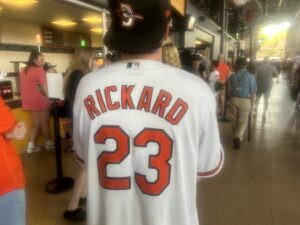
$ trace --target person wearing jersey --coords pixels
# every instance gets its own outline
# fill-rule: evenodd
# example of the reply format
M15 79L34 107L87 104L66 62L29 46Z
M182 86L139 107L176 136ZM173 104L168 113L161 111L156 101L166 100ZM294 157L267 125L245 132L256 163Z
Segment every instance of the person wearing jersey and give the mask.
M110 0L109 5L112 21L111 27L105 37L106 47L122 52L122 57L120 61L85 76L78 85L74 106L74 147L78 160L87 167L88 196L87 209L87 225L199 225L196 202L197 178L213 176L219 172L223 164L223 154L216 117L216 103L213 94L206 83L194 75L162 63L162 41L167 38L170 18L170 2L166 0Z

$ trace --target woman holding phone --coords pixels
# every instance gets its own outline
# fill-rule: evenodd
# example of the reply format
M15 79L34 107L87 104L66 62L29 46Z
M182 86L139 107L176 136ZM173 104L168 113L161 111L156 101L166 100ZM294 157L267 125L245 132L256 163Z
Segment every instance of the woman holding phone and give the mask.
M43 54L35 51L30 54L27 66L21 72L20 74L22 102L22 106L23 110L30 112L33 122L33 126L30 133L30 137L29 142L27 146L27 153L32 153L37 152L41 150L36 144L36 139L40 129L41 129L45 139L45 149L50 150L55 147L54 143L50 140L49 127L49 112L50 102L47 95L47 87L46 74L44 70L43 71L44 58Z

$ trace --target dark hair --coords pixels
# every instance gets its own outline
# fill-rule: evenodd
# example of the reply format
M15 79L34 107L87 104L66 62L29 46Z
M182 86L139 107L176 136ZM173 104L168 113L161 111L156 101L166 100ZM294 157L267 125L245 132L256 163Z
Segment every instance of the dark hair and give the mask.
M213 60L211 64L213 66L217 68L219 65L219 61L217 60Z
M43 54L37 51L32 51L29 56L29 58L27 64L27 65L24 70L25 70L26 75L27 73L31 66L32 67L37 67L36 63L34 61L38 59L38 57L43 55Z
M247 66L248 63L246 58L245 57L241 57L236 60L236 65L238 68L242 68Z
M198 68L199 75L200 74L201 74L206 71L206 68L205 67L201 62Z
M106 54L106 58L113 63L113 62L117 62L120 58L121 57L119 52L118 52L114 50L111 50Z
M180 51L180 58L182 65L182 69L187 70L185 71L191 72L193 71L192 60L193 62L192 53L190 49L183 49L185 50Z
M193 54L192 56L192 60L198 61L202 60L202 56L198 54Z

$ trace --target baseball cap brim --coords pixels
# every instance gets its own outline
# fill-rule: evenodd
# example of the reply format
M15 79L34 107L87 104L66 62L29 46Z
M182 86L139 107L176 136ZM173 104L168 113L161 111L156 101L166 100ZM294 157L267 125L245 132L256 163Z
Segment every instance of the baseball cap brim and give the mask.
M143 53L160 47L162 43L164 34L166 30L166 27L162 26L162 27L156 30L150 32L144 33L129 33L121 32L111 27L104 37L104 42L106 46L110 49L113 49L121 52L130 53Z

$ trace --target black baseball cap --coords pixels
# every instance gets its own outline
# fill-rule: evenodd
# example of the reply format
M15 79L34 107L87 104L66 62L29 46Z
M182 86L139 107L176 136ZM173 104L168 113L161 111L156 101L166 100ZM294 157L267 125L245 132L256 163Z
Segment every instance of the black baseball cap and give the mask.
M104 38L104 42L108 48L127 53L143 53L160 47L169 22L171 17L170 0L109 0L109 6L112 22L110 27Z
M247 58L243 57L241 57L236 60L236 65L239 66L246 66L248 63Z

